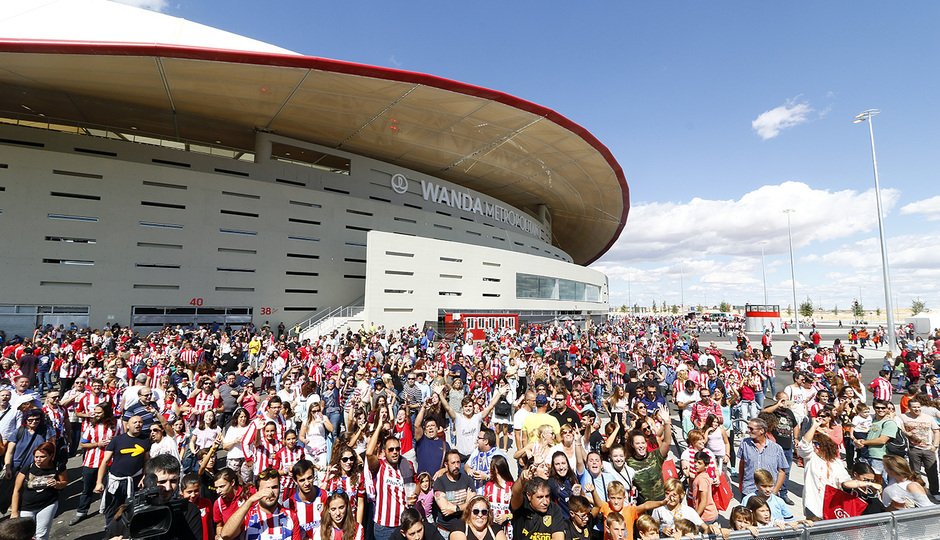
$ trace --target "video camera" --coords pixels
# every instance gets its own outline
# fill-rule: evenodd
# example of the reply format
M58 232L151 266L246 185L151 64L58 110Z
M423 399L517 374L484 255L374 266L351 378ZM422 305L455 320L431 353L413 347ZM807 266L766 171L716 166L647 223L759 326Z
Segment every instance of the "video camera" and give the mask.
M150 474L144 477L144 487L136 492L131 500L126 503L125 509L121 517L127 529L127 537L136 540L141 540L165 535L170 532L173 522L173 513L182 513L185 508L186 500L175 498L163 503L160 490L156 484L156 475Z

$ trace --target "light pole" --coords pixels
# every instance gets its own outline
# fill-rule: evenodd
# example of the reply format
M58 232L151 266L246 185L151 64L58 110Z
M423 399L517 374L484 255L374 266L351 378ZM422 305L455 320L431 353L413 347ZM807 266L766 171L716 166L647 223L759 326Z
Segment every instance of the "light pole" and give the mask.
M791 219L790 214L796 211L793 209L786 209L782 211L787 215L788 237L791 274L791 280L793 299L793 312L795 316L796 324L796 333L798 337L801 331L799 313L796 298L796 292L794 264L792 242Z
M882 202L873 131L873 117L881 112L876 109L869 109L855 116L854 123L868 122L869 128L875 187L875 191L882 264L888 331L888 348L893 353L897 353L896 331L894 321L887 251L883 219Z
M762 270L763 288L764 304L767 305L768 303L768 299L766 279L765 264L765 258L764 260L765 253L764 246L766 242L761 242L761 264Z

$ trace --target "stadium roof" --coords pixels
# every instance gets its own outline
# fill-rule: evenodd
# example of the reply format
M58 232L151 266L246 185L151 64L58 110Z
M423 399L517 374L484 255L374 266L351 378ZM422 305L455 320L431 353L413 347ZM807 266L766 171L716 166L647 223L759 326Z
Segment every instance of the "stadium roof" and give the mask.
M531 211L540 203L548 206L552 216L552 242L581 264L593 262L609 249L622 231L629 211L629 189L622 170L607 148L585 129L552 110L501 92L425 74L307 56L189 21L104 0L24 0L0 4L0 115L16 118L116 128L248 150L253 149L256 128L396 164L445 179Z

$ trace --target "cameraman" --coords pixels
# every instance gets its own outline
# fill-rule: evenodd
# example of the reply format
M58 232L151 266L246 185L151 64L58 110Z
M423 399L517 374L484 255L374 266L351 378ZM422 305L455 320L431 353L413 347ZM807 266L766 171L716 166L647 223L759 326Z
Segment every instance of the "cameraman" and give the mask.
M157 489L155 494L149 497L148 503L155 506L166 506L173 517L167 532L149 538L158 539L202 540L203 536L202 522L198 508L188 501L179 497L180 462L170 455L163 454L153 457L147 464L146 469L147 476L153 478ZM127 501L122 509L116 514L115 518L107 528L105 537L114 540L129 539L129 526L125 519L119 518L128 509L127 505L133 505L133 499Z

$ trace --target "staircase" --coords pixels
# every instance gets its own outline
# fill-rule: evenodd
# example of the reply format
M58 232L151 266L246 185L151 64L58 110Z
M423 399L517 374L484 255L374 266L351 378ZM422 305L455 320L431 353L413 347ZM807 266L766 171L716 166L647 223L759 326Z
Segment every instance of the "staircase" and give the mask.
M336 330L343 332L351 328L357 328L364 323L364 308L361 298L352 304L334 308L310 318L296 325L300 341L307 340L314 341L321 336L329 334Z

